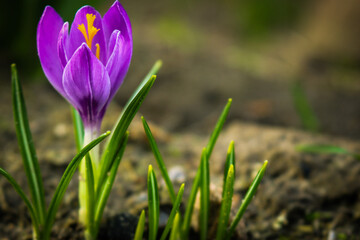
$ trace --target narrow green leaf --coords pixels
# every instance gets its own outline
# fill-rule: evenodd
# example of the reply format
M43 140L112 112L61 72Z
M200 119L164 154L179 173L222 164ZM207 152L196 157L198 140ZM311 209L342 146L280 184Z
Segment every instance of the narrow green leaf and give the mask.
M297 147L296 145L296 150L300 152L308 153L325 154L351 154L345 149L337 146L329 145L298 145Z
M229 223L229 218L231 209L233 193L234 182L235 178L234 166L232 163L229 168L225 182L223 193L222 201L220 211L219 220L216 237L216 240L220 240L225 239L227 227Z
M76 147L78 152L80 151L83 145L84 135L84 131L83 124L81 118L79 114L75 108L71 106L71 112L74 126L74 130Z
M142 210L141 215L140 215L136 230L134 238L134 240L141 240L143 239L143 235L145 223L145 212L146 211Z
M85 178L86 180L86 192L88 200L87 203L87 210L88 214L87 225L87 231L89 231L90 235L90 236L94 236L95 230L94 225L95 209L95 194L94 189L95 185L94 180L94 175L93 168L90 156L88 153L85 158L85 162L86 174Z
M147 183L148 185L148 194L149 224L149 240L156 240L159 222L159 200L158 187L156 177L151 164L150 166L149 164L148 175Z
M152 76L157 75L157 74L160 69L162 65L162 61L161 60L157 60L151 69L138 86L132 95L125 106L126 109L130 104L131 102L135 97L141 90L148 81Z
M231 224L227 234L227 239L230 239L234 232L237 225L241 219L246 209L250 203L252 199L255 194L258 187L264 175L268 162L267 160L266 160L254 179L247 192L237 213L232 223Z
M23 97L21 85L19 81L15 64L11 64L12 80L12 86L13 108L15 125L18 142L20 149L22 157L25 170L27 177L31 195L34 205L34 209L37 214L40 225L44 224L46 214L45 205L44 190L38 161L33 143L28 121L26 108L24 99Z
M44 227L44 239L48 239L55 216L63 197L68 186L81 161L89 151L93 148L108 136L110 135L110 130L97 138L84 147L72 160L67 167L56 189L50 204L46 220Z
M207 150L208 149L204 148L202 153L201 166L200 165L201 170L200 179L201 177L200 184L200 214L199 218L200 234L200 239L205 240L206 240L207 237L208 225L210 202L209 200L210 196L210 189L209 168L209 164L208 160L206 156Z
M216 142L217 139L220 133L228 115L232 103L232 99L230 98L227 103L222 112L212 133L210 137L210 139L206 147L207 151L207 158L209 159Z
M110 169L110 167L115 160L116 156L118 155L119 147L121 143L123 137L129 126L131 122L141 105L144 99L151 88L156 78L157 77L153 75L144 85L125 108L124 109L118 122L116 125L108 143L104 150L102 157L100 168L100 173L96 192L99 193L98 189L101 189L106 179L107 174Z
M193 181L193 183L188 201L185 212L184 220L182 226L181 225L182 237L183 239L187 239L188 237L189 232L191 223L191 218L193 211L197 192L199 187L200 179L200 169L202 168L199 168ZM211 154L213 149L227 117L231 106L232 100L233 99L228 99L228 101L222 112L212 133L206 148L207 148L207 159L210 159Z
M319 123L317 118L306 96L305 90L304 89L300 81L295 81L292 87L292 92L294 105L302 123L303 127L307 130L313 132L318 132L319 130Z
M143 126L149 142L157 163L165 182L172 202L173 203L175 202L176 196L173 185L168 174L167 169L164 162L159 150L156 142L148 125L144 117L143 116L141 117L143 124Z
M223 188L222 198L224 198L225 189L226 179L227 181L227 176L229 169L229 168L232 164L234 168L234 173L235 171L235 156L234 145L234 141L231 141L228 150L225 165L224 171Z
M169 240L177 240L179 235L180 235L180 215L178 211L175 216L175 218L173 222L173 225Z
M179 190L177 195L176 200L175 200L171 211L166 225L164 230L161 236L160 240L165 240L173 225L173 223L175 216L178 212L182 199L185 184L182 184Z
M356 153L350 152L347 150L343 148L337 146L331 145L297 145L296 148L297 151L305 153L320 154L339 154L350 155L355 158L355 159L360 160L360 155Z
M183 223L181 229L183 239L188 239L189 229L190 231L191 219L192 215L196 198L197 193L198 191L200 180L200 168L199 168L193 181L193 183L186 208Z
M20 186L10 174L4 170L5 169L0 168L0 174L4 176L10 183L11 184L22 199L26 205L29 211L32 222L36 236L39 236L39 225L37 213L36 213L32 204L23 191Z
M95 221L95 225L96 231L98 231L100 224L103 212L109 196L116 176L120 162L121 160L127 144L129 133L130 132L126 132L119 146L119 150L115 159L115 160L111 166L109 172L107 173L105 181L102 187L96 195L98 196L96 200Z

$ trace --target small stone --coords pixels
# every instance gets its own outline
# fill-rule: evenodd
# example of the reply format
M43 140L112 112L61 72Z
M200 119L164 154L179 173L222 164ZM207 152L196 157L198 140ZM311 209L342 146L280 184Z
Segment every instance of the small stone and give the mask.
M168 171L169 176L172 182L182 183L185 182L186 178L186 174L184 168L181 166L178 165L176 166L171 167Z
M64 137L68 134L68 130L66 125L63 123L59 123L61 124L57 124L54 129L54 133L56 137L60 137L58 138Z

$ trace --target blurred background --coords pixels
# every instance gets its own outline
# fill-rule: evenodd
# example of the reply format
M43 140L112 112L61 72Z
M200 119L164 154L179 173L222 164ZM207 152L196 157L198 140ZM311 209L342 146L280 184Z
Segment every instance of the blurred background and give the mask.
M356 0L341 1L337 0L299 1L277 0L216 0L212 1L198 0L157 0L153 1L139 0L135 1L123 0L122 3L131 18L134 38L134 53L130 69L123 85L114 100L115 104L122 106L156 60L161 58L163 66L158 75L158 79L141 109L142 113L150 120L171 131L180 131L208 132L228 98L234 98L230 119L269 125L289 127L356 139L360 139L360 2ZM45 5L52 5L65 20L71 22L77 9L86 4L94 6L103 14L112 5L112 1L88 0L56 0L52 1L34 0L16 0L7 2L0 10L1 47L0 64L1 87L2 92L10 90L9 66L13 62L17 63L20 77L27 86L39 86L40 91L52 92L59 102L64 103L48 83L40 67L36 49L36 27Z

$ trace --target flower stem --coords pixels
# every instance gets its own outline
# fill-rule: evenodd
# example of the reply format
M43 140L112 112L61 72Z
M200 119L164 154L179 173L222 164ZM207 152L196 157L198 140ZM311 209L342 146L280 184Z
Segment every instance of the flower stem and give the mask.
M88 191L90 188L95 189L98 177L99 155L99 150L98 145L91 150L90 154L90 158L92 169L93 175L91 176L88 175L88 170L86 164L85 157L81 162L79 168L79 221L85 228L85 239L92 240L96 239L96 236L94 236L95 231L92 229L94 226L93 222L94 218L89 215L93 209L89 209L94 206L94 199L88 196ZM98 132L97 128L85 128L84 141L84 146L90 142L98 136ZM88 179L89 177L94 179Z

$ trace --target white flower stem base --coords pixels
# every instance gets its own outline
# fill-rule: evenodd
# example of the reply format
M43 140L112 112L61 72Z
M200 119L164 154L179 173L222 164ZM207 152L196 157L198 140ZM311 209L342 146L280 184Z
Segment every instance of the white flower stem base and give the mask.
M94 224L89 223L94 220L89 217L88 209L91 204L89 202L90 199L87 195L87 184L86 163L85 158L80 162L79 173L79 221L85 228L85 239L90 240L94 240L96 236L94 236L93 231L90 226ZM90 155L94 176L94 181L95 185L97 184L99 164L99 147L97 146L90 151ZM85 128L84 141L84 146L88 144L98 136L98 131L93 128ZM95 189L96 186L91 186Z

